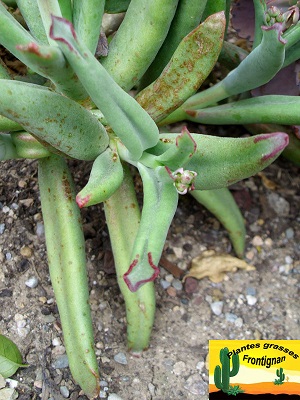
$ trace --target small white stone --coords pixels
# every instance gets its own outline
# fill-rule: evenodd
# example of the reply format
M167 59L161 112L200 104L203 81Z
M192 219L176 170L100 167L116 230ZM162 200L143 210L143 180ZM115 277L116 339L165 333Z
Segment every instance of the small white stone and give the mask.
M286 264L290 264L289 265L293 263L293 259L289 256L286 256L285 259Z
M182 258L183 256L183 249L180 247L174 247L172 248L177 258Z
M61 341L60 338L56 337L54 339L53 337L52 344L54 346L60 346L61 345Z
M169 274L165 276L165 280L170 283L174 280L174 276L171 274Z
M123 400L121 397L114 393L112 393L108 396L108 400Z
M256 304L257 300L257 298L255 296L251 295L246 295L247 303L247 304L251 306L255 304Z
M212 303L211 304L211 308L213 313L218 316L222 314L223 304L224 304L223 301L217 301Z
M7 378L6 381L9 385L9 387L13 389L17 388L19 382L13 379Z
M252 244L256 247L262 246L263 245L263 241L261 237L256 235L256 237L255 235L252 241Z
M30 288L36 288L38 285L38 279L34 276L33 276L29 278L25 283L26 286Z
M64 398L68 398L70 393L69 392L68 388L65 386L61 386L60 388L60 392Z
M186 364L182 361L178 361L180 362L176 362L173 367L173 373L176 375L180 375L184 373L186 369Z

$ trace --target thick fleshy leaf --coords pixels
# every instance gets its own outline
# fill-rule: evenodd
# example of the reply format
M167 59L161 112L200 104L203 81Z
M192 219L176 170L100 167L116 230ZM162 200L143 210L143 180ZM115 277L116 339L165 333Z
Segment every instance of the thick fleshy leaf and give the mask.
M85 44L94 55L97 47L101 29L101 24L104 11L105 0L91 0L87 1L77 0L72 0L73 12L73 21L74 27L78 35Z
M282 39L281 35L282 29L282 24L277 23L270 27L262 27L263 31L263 37L261 43L233 70L221 81L215 85L207 89L192 96L176 110L159 123L163 125L186 119L186 110L198 110L217 103L225 98L249 91L270 81L282 67L284 62L286 41Z
M118 189L122 182L123 178L123 168L118 153L110 148L107 148L104 152L97 157L93 164L89 179L87 185L76 195L76 202L80 208L97 204L106 200Z
M62 153L74 158L84 160L93 160L107 148L109 140L105 129L96 118L87 110L77 103L42 86L17 81L7 80L0 80L0 114L18 123L26 130L43 142L47 143Z
M127 9L131 0L106 0L105 3L105 12L108 13L112 13L110 14L125 12Z
M12 141L16 148L17 153L20 158L37 159L47 157L49 157L51 154L40 142L27 132L21 131L23 132L15 132L10 134Z
M22 363L22 357L20 352L17 346L9 339L3 335L0 334L0 374L5 378L12 376L16 372L18 368L23 367L27 367L28 365Z
M176 9L176 13L173 19L167 36L157 54L154 60L142 78L139 84L139 90L143 89L153 82L158 78L174 54L181 41L199 25L202 17L203 12L207 2L207 0L180 0Z
M124 279L129 289L134 292L142 285L153 280L158 276L159 270L157 266L161 256L166 237L177 207L178 198L178 194L172 180L164 167L159 167L154 170L146 167L138 162L138 168L143 182L144 194L144 200L140 225L136 237L132 252L131 261L128 271L124 275Z
M65 59L60 49L56 46L41 45L28 31L24 29L10 13L6 9L0 2L0 43L16 57L35 72L51 80L54 84L57 90L76 100L85 100L88 96L86 92L72 70L67 64Z
M244 220L239 208L234 199L230 191L226 188L220 188L222 189L206 190L192 190L190 193L197 201L205 207L213 214L214 214L227 230L234 249L237 255L242 258L244 254L245 244L245 236L246 236Z
M136 99L155 121L160 121L177 108L186 100L197 91L209 74L215 65L219 56L223 43L226 22L224 11L211 16L190 33L182 40L168 64L159 77L150 85L137 95Z
M75 201L75 187L69 169L64 159L56 155L38 160L39 166L38 175L43 216L45 224L45 233L50 276L60 316L64 338L64 343L68 357L70 369L73 377L90 399L96 398L100 392L98 365L93 346L94 342L93 331L89 301L89 293L86 266L85 244L79 209Z
M138 160L141 156L144 150L155 145L158 139L158 128L151 118L132 97L119 87L116 83L84 44L80 41L75 32L71 23L65 19L53 17L53 23L51 29L51 37L56 40L84 86L94 102L103 113L108 123L116 134L128 149L133 159Z
M10 134L8 134L0 133L0 161L2 161L12 159L18 159L19 157L16 147L13 142Z
M207 124L228 124L232 125L237 124L268 123L287 125L300 125L300 115L299 111L300 103L300 96L266 95L267 96L262 96L238 101L214 107L211 107L194 111L186 111L191 121Z
M288 144L289 138L287 134L282 132L276 132L274 133L257 135L252 137L244 138L217 137L199 134L191 134L197 145L197 149L191 160L183 167L187 170L194 171L197 173L194 184L194 189L205 190L216 189L228 186L240 180L250 177L266 167L274 161L281 153ZM151 149L151 153L159 156L173 146L176 140L176 135L172 134L161 134L158 145Z
M177 7L179 0L168 0L163 2L160 0L131 0L124 18L120 26L109 45L109 51L107 56L101 58L101 62L104 67L118 84L126 91L128 91L137 85L149 66L155 58L167 35Z
M176 170L184 166L193 156L197 148L197 145L193 138L189 132L186 127L182 130L181 134L176 137L175 145L171 147L164 153L160 156L156 157L156 161L168 167L173 170Z

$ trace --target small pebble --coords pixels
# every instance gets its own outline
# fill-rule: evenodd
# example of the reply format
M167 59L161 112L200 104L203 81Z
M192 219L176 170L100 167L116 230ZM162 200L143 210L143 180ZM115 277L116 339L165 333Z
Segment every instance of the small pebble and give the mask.
M203 381L202 377L199 376L199 374L193 374L195 375L191 375L186 381L184 385L184 388L194 395L206 395L208 390L208 386L206 382Z
M156 392L155 394L155 385L154 385L151 383L148 384L148 389L152 397L155 396Z
M294 237L294 230L292 228L288 228L285 233L286 234L286 238L289 239L293 239Z
M114 393L112 393L108 396L108 400L123 400L121 397Z
M36 227L36 234L39 238L43 238L45 234L44 226L43 222L37 222Z
M56 337L54 339L53 337L52 344L54 346L60 346L62 344L60 338Z
M34 276L30 277L26 282L25 280L25 285L30 288L36 288L38 285L38 279Z
M286 256L285 259L286 264L290 264L289 265L293 263L293 259L289 256Z
M165 280L170 283L174 280L174 276L171 274L169 274L165 276Z
M67 355L62 355L55 360L52 365L55 369L60 369L67 368L69 365L68 359Z
M247 304L251 306L256 304L257 300L258 299L254 296L250 295L246 295L247 303Z
M106 400L107 396L107 393L105 391L101 390L100 389L99 398L105 398Z
M18 381L13 379L7 378L6 381L9 385L9 387L13 389L17 388L17 387L19 383Z
M8 253L5 254L6 260L8 260L8 261L12 259L12 254L8 252Z
M183 288L182 282L178 279L174 279L172 282L172 285L176 290L181 291Z
M35 381L34 382L34 387L39 388L37 389L42 389L43 385L43 381L41 380L37 380Z
M21 248L20 253L23 257L30 258L32 255L32 249L27 246L25 246Z
M225 313L225 317L226 321L233 323L235 323L235 322L237 319L238 318L237 315L236 315L232 313Z
M69 392L68 388L65 386L61 386L60 388L60 392L64 398L68 398L70 393Z
M8 206L4 206L2 209L3 212L5 213L9 213L10 209Z
M267 238L264 242L264 244L268 247L272 247L273 245L273 240L271 238Z
M123 365L127 365L128 362L127 361L126 355L122 352L117 353L114 357L114 360L118 363Z
M256 235L252 240L252 244L256 247L259 247L263 245L263 241L261 237Z
M161 279L160 282L160 284L164 290L168 288L169 286L170 288L171 283L163 279Z
M240 317L236 319L235 324L237 327L242 327L243 326L243 322L242 317L241 319Z
M200 372L204 369L205 365L205 361L203 360L201 361L199 361L196 365L196 369Z
M0 225L0 234L3 234L5 230L5 225L6 224L2 223Z
M198 291L199 287L199 281L194 278L190 277L186 278L184 285L185 291L185 292L189 294L196 293Z
M175 288L171 286L170 286L166 291L170 297L176 297L177 293Z
M176 362L173 367L173 373L176 375L183 375L186 370L186 364L182 361L178 361L180 362Z
M256 292L256 289L254 287L250 286L248 288L247 286L246 293L248 295L250 295L255 296Z
M101 380L100 383L100 387L108 387L108 382L104 380Z
M6 382L2 375L0 375L0 389L5 387L6 386Z
M270 192L267 196L268 201L270 206L275 212L278 216L280 216L285 217L289 215L290 211L290 205L288 201L284 198L273 192Z
M218 316L222 314L222 311L224 303L223 301L216 301L210 304L210 305L213 313Z

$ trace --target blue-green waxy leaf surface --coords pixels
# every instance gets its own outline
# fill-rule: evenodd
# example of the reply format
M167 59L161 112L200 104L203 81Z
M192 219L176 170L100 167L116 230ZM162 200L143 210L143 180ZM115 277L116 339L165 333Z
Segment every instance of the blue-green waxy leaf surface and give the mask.
M129 151L133 160L138 160L141 156L144 150L153 146L157 143L159 134L158 129L155 123L145 110L127 93L119 86L79 38L70 22L62 18L52 17L52 23L50 35L57 43L63 52L85 88L96 105L101 111L114 132L121 140Z
M26 367L28 366L22 363L22 357L20 352L17 346L9 339L3 335L0 335L0 374L5 378L12 376L16 372L19 367Z
M99 121L86 109L74 101L51 90L42 86L24 82L5 79L0 79L0 114L20 124L24 129L42 142L71 157L83 160L93 160L108 147L109 139L105 129Z

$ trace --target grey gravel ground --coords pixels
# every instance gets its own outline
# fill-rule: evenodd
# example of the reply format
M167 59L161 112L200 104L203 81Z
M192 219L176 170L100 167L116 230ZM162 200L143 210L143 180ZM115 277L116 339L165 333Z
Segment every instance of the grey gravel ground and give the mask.
M185 284L163 268L157 283L157 315L150 348L139 359L128 353L125 344L125 316L123 300L119 293L111 262L110 247L101 207L94 207L84 212L92 309L95 328L95 341L102 377L100 398L131 400L208 399L207 355L209 339L300 339L299 314L300 240L299 217L300 184L299 169L283 160L265 170L263 175L254 177L234 186L234 194L241 207L247 223L247 241L246 260L257 268L252 271L239 270L235 273L228 273L221 283L213 283L207 277L199 281L190 278ZM38 198L36 162L7 162L0 165L0 308L0 331L17 343L29 367L18 371L9 382L0 382L0 400L65 399L87 399L72 380L68 367L57 310L47 269L42 217ZM204 251L213 249L217 254L232 252L228 236L217 220L190 198L182 197L165 248L165 258L186 271L192 259ZM76 177L80 179L80 168L74 166Z

